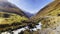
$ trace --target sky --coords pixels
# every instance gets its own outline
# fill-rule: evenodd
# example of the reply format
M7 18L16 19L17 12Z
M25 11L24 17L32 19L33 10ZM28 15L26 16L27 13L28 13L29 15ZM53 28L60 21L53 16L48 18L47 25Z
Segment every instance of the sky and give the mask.
M8 1L14 4L18 7L24 11L34 14L35 14L44 7L48 4L54 0L10 0ZM33 29L33 30L40 29L41 28L41 24L39 23L40 24L35 26L38 27ZM22 30L26 30L23 28L21 29L16 30L18 31L14 31L14 34L16 34Z
M52 2L54 0L7 0L10 2L14 4L22 10L30 13L35 14L44 7L48 4Z

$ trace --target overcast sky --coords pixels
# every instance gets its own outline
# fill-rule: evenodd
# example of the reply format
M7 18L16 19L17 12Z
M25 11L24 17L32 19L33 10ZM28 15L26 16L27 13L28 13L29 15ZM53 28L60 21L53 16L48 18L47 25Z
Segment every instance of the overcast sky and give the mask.
M15 4L21 9L30 13L34 14L38 12L38 11L49 3L53 1L54 0L8 0L11 2Z

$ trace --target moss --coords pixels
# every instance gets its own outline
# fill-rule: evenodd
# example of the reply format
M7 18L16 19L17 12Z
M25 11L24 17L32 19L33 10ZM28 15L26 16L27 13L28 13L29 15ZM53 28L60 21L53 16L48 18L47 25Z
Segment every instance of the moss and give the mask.
M13 30L24 27L28 24L23 22L23 21L27 21L29 19L27 17L23 16L13 13L4 12L0 12L0 31L4 32L3 31ZM7 18L7 16L8 16L8 17Z
M17 22L20 23L25 20L27 20L29 19L23 16L21 16L17 14L4 12L0 12L0 17L1 21L0 19L0 24L11 24L15 22L16 24ZM8 15L9 15L9 17L5 17Z

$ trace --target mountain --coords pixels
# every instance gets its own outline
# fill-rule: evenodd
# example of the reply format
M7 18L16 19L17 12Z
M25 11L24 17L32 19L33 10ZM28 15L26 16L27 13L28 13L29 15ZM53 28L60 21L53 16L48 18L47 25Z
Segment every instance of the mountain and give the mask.
M40 20L42 18L40 17L49 16L56 16L60 15L60 9L59 11L60 7L60 3L59 0L56 0L54 1L43 8L35 15L30 18L31 20L36 22Z
M3 12L7 11L5 12L11 12L19 14L27 17L27 15L25 15L25 13L15 5L10 3L11 2L6 2L2 1L2 3L0 0L0 10L3 10L1 9L6 10Z
M24 11L25 14L30 18L32 16L33 16L35 15L28 12Z
M0 31L1 31L14 30L15 29L23 27L27 25L27 23L23 22L27 20L28 20L28 16L20 9L15 5L7 1L3 0L4 1L0 0Z
M41 27L41 31L38 33L42 34L46 34L44 33L49 34L60 34L60 29L59 30L60 27L60 0L55 0L55 1L49 4L42 9L34 16L30 18L32 22L33 21L37 23L40 22L41 22L42 26ZM57 26L58 24L59 26ZM57 32L58 30L59 32Z

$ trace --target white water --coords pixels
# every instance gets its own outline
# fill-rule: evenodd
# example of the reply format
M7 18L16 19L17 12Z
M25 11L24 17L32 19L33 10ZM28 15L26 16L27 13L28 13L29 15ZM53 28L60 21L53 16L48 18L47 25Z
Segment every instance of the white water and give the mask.
M18 33L27 29L29 29L27 25L26 27L22 28L12 31L13 32L15 33L13 34L18 34ZM40 24L35 26L37 27L29 30L31 31L34 30L32 31L37 31L37 29L41 29L41 23L38 23ZM1 33L4 34L11 34L7 32L6 32Z

